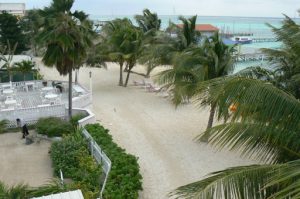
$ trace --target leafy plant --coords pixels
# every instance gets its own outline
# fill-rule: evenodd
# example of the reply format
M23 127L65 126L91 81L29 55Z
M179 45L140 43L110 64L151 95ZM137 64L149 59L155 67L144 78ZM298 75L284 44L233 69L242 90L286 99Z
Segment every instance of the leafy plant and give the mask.
M71 117L70 122L74 128L75 130L78 126L78 121L84 118L85 116L86 118L86 115L82 113L78 113L80 114L77 114Z
M126 153L126 151L113 142L112 135L108 134L109 130L106 129L98 124L92 124L85 127L94 139L101 147L108 156L112 162L112 166L106 186L104 193L104 197L108 199L120 198L124 199L129 198L131 199L138 198L138 191L142 189L142 177L139 170L139 166L137 162L138 158L132 155Z
M6 126L8 122L7 120L1 120L0 123L0 134L5 132Z
M73 132L73 128L71 124L68 122L62 119L54 117L49 117L47 118L43 118L39 119L36 125L36 129L37 133L49 136L50 137L52 137L61 136L65 134L71 134L69 133Z
M71 178L73 181L70 186L71 189L76 189L80 188L83 192L85 198L96 198L99 194L99 180L102 172L101 165L98 165L93 158L89 153L87 146L87 141L81 136L79 132L74 133L74 134L66 136L63 140L58 142L54 142L51 147L51 157L55 174L58 176L60 175L60 168L65 176L63 177Z

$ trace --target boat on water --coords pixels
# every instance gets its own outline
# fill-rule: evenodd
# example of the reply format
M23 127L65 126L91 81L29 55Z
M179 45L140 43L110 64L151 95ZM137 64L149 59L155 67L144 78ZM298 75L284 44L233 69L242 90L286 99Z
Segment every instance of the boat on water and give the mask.
M231 40L239 44L251 44L253 41L254 40L250 37L242 36L235 36L231 38Z

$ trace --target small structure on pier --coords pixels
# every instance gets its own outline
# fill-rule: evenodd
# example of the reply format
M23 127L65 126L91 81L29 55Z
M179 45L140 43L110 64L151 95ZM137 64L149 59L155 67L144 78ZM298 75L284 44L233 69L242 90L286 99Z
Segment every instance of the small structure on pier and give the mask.
M216 27L210 24L196 24L195 29L195 30L200 32L203 35L209 37L213 35L217 32L219 32L219 29ZM177 27L182 28L183 26L183 24L177 24Z

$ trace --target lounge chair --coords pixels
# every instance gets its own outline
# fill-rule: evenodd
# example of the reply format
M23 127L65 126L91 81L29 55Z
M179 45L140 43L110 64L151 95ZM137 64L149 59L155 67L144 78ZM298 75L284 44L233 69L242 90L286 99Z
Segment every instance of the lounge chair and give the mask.
M144 86L145 85L145 81L144 80L138 81L134 80L133 82L134 86Z
M148 92L156 92L157 93L161 91L162 89L162 87L158 87L151 84L150 83L148 87L146 87L146 88Z

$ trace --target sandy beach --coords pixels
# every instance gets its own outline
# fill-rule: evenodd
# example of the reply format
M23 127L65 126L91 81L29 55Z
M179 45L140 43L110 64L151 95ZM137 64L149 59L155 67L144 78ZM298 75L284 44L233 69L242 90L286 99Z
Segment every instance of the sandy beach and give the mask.
M227 151L219 151L204 143L198 143L192 140L206 128L209 113L208 110L199 110L192 104L181 106L176 109L169 100L162 97L157 94L147 92L143 89L133 86L131 81L142 79L142 77L132 74L129 85L127 88L117 86L118 82L119 68L116 64L109 64L108 69L90 68L81 68L79 75L79 83L89 88L89 71L92 71L93 76L92 80L93 84L93 110L96 115L98 121L109 130L116 142L130 153L136 155L139 159L140 168L143 178L143 190L140 194L140 199L162 199L167 198L167 194L172 190L179 186L199 180L209 173L215 171L238 165L246 165L256 163L255 161L241 158L239 154ZM67 77L60 77L56 70L39 65L41 73L45 79L67 80ZM144 69L142 67L138 67L135 71Z

